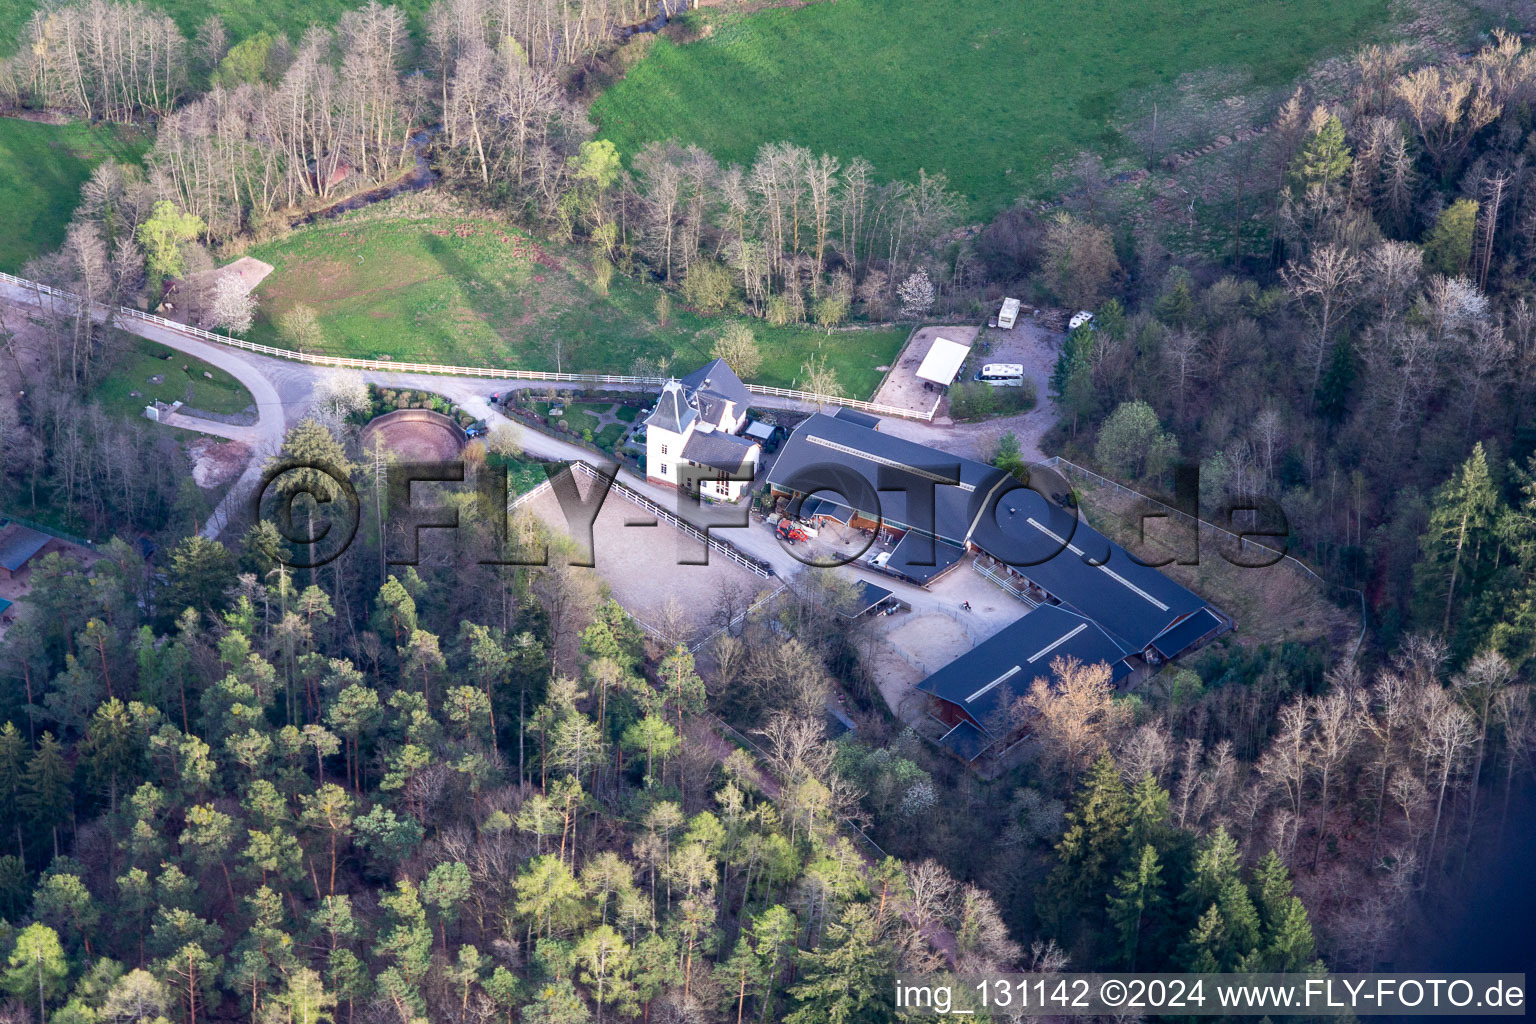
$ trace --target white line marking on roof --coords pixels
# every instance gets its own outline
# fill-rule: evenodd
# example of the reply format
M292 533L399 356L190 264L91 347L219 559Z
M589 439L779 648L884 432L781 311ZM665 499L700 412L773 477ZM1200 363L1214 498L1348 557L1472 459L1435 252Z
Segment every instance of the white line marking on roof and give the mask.
M893 460L876 455L814 435L807 435L806 441L811 443L880 464L903 470L938 483L956 487L967 492L973 492L975 488L973 484L963 482Z
M967 697L965 702L969 704L995 687L1004 682L1022 670L1022 666L1016 665Z
M1093 566L1147 601L1161 611L1169 611L1169 606L1154 596L1111 569L1105 564L1101 563ZM1031 517L1027 520L1029 524L1059 543L1064 545L1067 550L1081 557L1085 554L1081 549L1067 541Z
M1034 654L1027 659L1028 663L1033 663L1088 628L1086 623L1080 623L1074 628Z

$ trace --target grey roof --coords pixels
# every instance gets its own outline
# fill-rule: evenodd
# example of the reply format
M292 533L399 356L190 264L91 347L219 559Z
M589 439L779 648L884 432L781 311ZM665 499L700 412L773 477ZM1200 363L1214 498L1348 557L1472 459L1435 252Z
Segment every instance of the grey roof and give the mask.
M893 595L891 591L867 581L859 580L859 600L854 615L862 615Z
M770 440L777 427L759 420L752 420L743 431L743 435L764 441Z
M1201 609L1159 635L1152 643L1153 648L1166 660L1176 658L1211 633L1225 626L1225 621L1209 608Z
M11 524L0 531L0 566L11 572L18 571L49 542L50 536L17 524Z
M884 568L924 586L949 570L960 560L964 553L962 547L935 541L914 531L909 531L897 544Z
M685 460L713 468L735 470L748 463L753 449L758 447L754 441L720 430L706 431L701 429L694 432L688 439L681 453Z
M684 397L681 384L673 379L664 386L655 408L646 420L647 427L655 427L680 434L686 433L689 424L696 418L697 414L689 405Z
M1052 679L1051 664L1059 657L1072 657L1084 664L1108 663L1116 682L1131 671L1124 659L1129 655L1107 632L1085 617L1058 606L1042 605L919 683L918 688L959 708L985 732L996 732L989 720L1006 709L1013 699L1026 695L1036 678Z
M740 416L750 404L750 393L730 366L722 359L716 359L681 379L690 401L699 411L706 422L718 425L726 409L726 403L734 403L733 416Z
M834 494L864 515L910 531L897 552L917 533L931 531L940 542L933 550L963 549L967 542L1014 568L1063 603L1094 620L1131 651L1145 651L1157 637L1207 604L1199 596L1147 565L1063 508L996 468L872 430L835 417L817 414L804 421L783 447L767 479L780 490ZM932 493L932 516L919 507L907 508L911 493ZM890 567L922 582L893 555ZM907 563L931 561L924 537L922 556L906 558Z
M835 418L844 420L877 431L880 421L879 417L853 409L845 407L840 407L832 414Z
M967 721L961 721L940 738L939 742L966 762L972 761L997 741Z

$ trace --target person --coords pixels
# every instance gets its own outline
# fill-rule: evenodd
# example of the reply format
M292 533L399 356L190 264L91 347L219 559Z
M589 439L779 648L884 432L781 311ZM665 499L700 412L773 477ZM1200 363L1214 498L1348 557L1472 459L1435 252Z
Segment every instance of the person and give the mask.
M972 611L971 606L968 600L962 603L962 610Z

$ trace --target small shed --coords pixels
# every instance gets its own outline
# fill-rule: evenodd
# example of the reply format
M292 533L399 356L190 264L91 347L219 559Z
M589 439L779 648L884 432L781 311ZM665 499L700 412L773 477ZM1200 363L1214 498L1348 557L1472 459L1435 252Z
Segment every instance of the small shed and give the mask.
M0 530L0 578L9 579L24 568L34 557L46 547L51 538L47 535L35 530L15 524L11 524Z
M915 374L919 379L943 386L947 386L953 382L970 351L970 347L941 337L935 339Z
M776 427L758 420L751 420L741 434L764 445L775 435Z

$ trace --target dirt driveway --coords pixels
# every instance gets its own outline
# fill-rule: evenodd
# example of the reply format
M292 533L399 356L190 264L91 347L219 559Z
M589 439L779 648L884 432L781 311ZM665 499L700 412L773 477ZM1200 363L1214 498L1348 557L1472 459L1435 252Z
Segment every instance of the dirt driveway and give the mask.
M872 398L873 402L924 413L931 409L943 393L935 386L925 388L925 382L914 375L928 353L935 339L942 337L959 344L969 346L978 333L977 326L933 326L919 329L910 337L880 387Z
M1011 430L1018 439L1026 459L1038 461L1046 458L1040 447L1040 440L1058 419L1058 410L1049 393L1049 382L1065 336L1041 326L1027 318L1021 318L1015 328L1008 330L994 328L970 329L976 339L965 373L984 363L1005 362L1023 364L1026 375L1035 382L1037 404L1029 412L953 427L947 417L939 417L931 424L888 417L882 420L881 431L984 462L990 460L1003 433ZM962 340L949 332L955 328L942 328L945 337Z
M760 592L776 589L779 581L766 579L716 552L711 552L708 566L678 564L681 559L699 559L704 546L617 493L608 494L593 525L593 568L585 571L596 573L607 585L613 598L638 620L671 643L693 643L721 624L716 619L722 592L736 594L735 607L743 610ZM530 510L553 529L566 534L568 525L552 490L547 489L528 503Z

